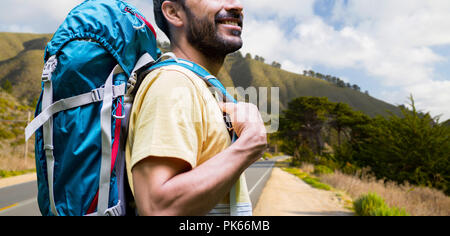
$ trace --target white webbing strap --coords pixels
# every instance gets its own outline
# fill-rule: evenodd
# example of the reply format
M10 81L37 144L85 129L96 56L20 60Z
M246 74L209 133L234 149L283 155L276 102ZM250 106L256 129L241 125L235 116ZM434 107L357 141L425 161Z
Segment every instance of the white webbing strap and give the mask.
M146 53L142 55L137 62L128 80L128 92L126 93L131 94L134 90L135 86L137 82L137 72L143 68L155 62L155 59L148 53Z
M57 102L46 107L42 106L43 111L26 127L25 132L26 141L45 123L55 114L63 111L97 102L102 101L104 96L104 88L100 88L91 91L91 92L72 97L65 99L60 100ZM117 86L113 86L113 97L116 98L125 95L125 84ZM44 104L44 98L43 101Z
M99 193L97 211L99 216L103 216L107 214L109 199L110 184L111 170L111 154L112 150L111 119L112 115L113 93L113 78L116 70L122 69L117 64L106 81L104 87L104 92L103 103L100 115L101 128L102 148L102 154L100 174L99 183Z
M44 149L46 158L47 170L47 177L49 193L50 206L52 214L58 216L55 203L54 194L54 166L55 160L53 154L54 147L53 146L53 119L51 116L43 125L43 135ZM53 101L53 91L51 77L52 79L52 74L56 68L57 64L56 56L52 56L46 63L43 70L42 79L44 83L44 88L42 102L42 109L45 109L51 105Z
M142 55L137 62L132 72L132 74L137 72L137 71L150 64L156 61L155 60L149 53L148 53L146 53Z
M236 216L238 215L237 206L236 186L236 184L238 183L235 183L231 189L230 192L230 216Z
M123 211L124 207L120 200L119 200L116 206L114 206L106 210L104 213L105 216L122 216L126 213ZM101 215L97 212L96 212L94 213L93 213L85 215L86 216L99 216Z

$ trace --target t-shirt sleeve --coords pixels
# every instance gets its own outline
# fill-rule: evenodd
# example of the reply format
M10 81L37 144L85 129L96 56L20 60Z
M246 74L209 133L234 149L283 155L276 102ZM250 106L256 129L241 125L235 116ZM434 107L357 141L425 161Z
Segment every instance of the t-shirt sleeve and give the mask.
M163 70L153 82L140 89L145 89L143 93L139 94L141 102L140 109L135 118L133 143L131 153L131 165L132 167L140 161L151 156L177 158L186 161L193 169L197 164L197 157L200 152L203 138L202 121L202 101L199 93L194 85L186 75L177 71Z

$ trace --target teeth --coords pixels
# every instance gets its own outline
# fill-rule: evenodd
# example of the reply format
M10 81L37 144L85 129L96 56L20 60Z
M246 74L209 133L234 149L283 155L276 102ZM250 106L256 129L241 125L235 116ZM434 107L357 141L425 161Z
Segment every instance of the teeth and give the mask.
M225 21L223 24L231 25L236 26L238 26L238 23L233 21Z

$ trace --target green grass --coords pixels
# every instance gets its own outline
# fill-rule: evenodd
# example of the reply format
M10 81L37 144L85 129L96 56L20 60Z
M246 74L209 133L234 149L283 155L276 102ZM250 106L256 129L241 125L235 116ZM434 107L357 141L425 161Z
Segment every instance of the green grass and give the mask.
M309 176L307 173L301 171L300 169L296 168L281 168L285 171L296 176L301 179L306 183L313 187L314 188L318 189L327 190L328 191L332 189L329 185L325 184L320 182L320 180L314 177Z
M333 172L333 170L328 167L324 165L316 165L314 168L314 174L318 175L325 174L332 174Z
M30 173L36 172L36 169L28 169L30 170L13 171L0 170L0 178L4 178L16 176L25 174Z
M375 193L369 193L362 196L357 199L353 204L355 211L358 216L411 216L405 210L394 207L390 207L386 204L384 199Z

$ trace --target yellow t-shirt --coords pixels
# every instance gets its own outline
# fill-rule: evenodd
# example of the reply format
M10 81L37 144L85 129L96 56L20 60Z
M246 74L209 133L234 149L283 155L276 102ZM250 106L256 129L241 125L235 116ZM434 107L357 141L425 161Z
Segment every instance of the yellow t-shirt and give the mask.
M187 162L194 168L200 165L230 146L231 140L223 119L223 115L217 101L204 81L191 71L178 66L167 66L153 71L146 77L135 97L131 114L126 149L126 157L128 178L132 190L133 186L131 170L140 161L150 156L179 158ZM241 176L240 180L236 186L236 199L239 211L244 215L251 213L251 205L244 176ZM217 215L230 215L229 207L230 197L223 199L210 214Z

